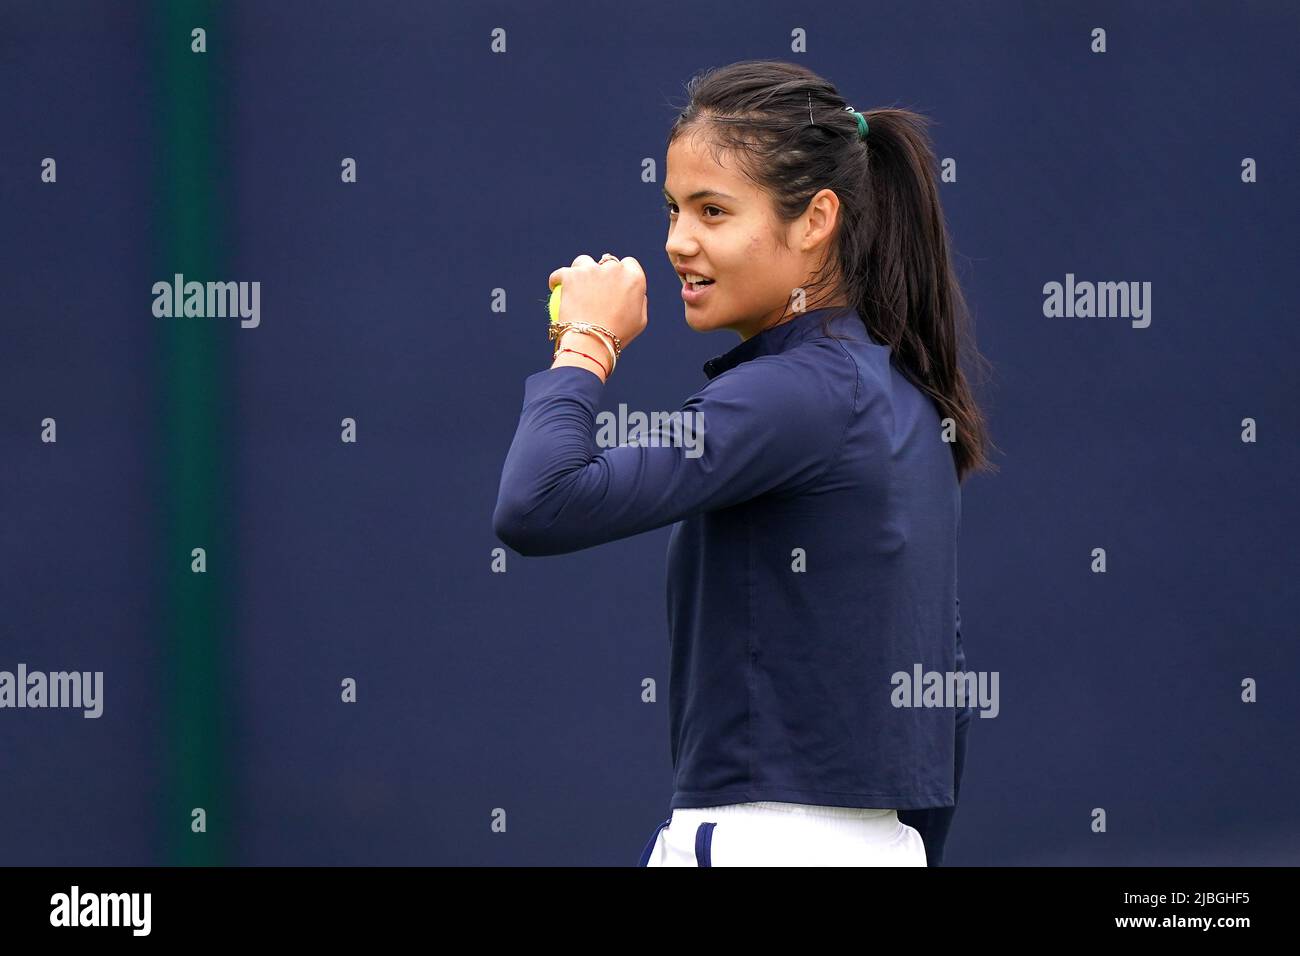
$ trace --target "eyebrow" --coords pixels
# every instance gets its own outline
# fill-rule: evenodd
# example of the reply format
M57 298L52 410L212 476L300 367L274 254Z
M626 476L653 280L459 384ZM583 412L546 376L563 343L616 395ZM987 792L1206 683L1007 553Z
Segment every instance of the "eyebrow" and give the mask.
M715 197L726 200L736 200L736 197L711 189L703 189L695 192L686 198L687 203L702 199ZM673 197L664 186L663 191L664 196L671 200Z

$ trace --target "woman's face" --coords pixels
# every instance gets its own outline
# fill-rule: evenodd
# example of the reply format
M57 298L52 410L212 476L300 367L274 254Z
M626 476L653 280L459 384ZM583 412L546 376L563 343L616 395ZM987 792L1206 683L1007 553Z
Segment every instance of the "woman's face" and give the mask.
M676 139L668 148L664 189L669 221L665 250L684 287L683 273L695 273L714 280L696 301L684 301L687 325L699 332L730 328L746 339L777 322L786 311L796 289L808 287L832 237L839 205L835 192L824 188L813 198L803 216L789 224L778 223L768 197L743 174L714 160L708 147L689 132ZM820 306L811 301L805 301L804 312Z

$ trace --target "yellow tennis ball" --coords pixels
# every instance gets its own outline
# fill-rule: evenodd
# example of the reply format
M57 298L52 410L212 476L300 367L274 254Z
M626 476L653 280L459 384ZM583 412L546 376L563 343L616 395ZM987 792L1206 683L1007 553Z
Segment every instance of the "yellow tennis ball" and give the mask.
M559 323L562 284L557 284L550 294L548 305L549 314L551 324Z

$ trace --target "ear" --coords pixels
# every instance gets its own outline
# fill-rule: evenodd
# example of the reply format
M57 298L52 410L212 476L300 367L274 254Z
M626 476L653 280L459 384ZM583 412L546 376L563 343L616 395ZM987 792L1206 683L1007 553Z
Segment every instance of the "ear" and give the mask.
M831 189L824 188L812 197L804 214L805 222L801 247L803 251L813 250L827 242L833 237L837 226L840 204L837 194Z

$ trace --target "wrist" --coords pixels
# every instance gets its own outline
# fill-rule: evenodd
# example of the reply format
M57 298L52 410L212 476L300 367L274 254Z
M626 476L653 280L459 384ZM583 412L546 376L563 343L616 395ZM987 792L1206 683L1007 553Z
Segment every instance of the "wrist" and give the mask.
M565 337L567 341L557 343L557 350L553 358L551 368L570 366L586 368L596 374L603 382L607 381L611 370L601 356L600 347L581 340L577 335Z
M615 369L623 345L616 334L601 326L587 322L564 322L551 324L547 336L555 342L553 354L558 354L562 347L561 339L570 334L577 335L584 335L599 342L603 347L608 358L608 363L604 363L603 356L596 359L606 370L607 375L612 374Z
M613 368L608 360L611 356L607 340L595 333L572 330L564 330L556 344L556 349L564 347L579 349L596 355L603 360L606 368Z
M617 351L608 336L599 330L587 330L579 328L563 328L557 335L554 350L555 354L560 354L563 348L571 351L562 354L582 353L593 360L603 368L602 378L607 379L616 370L618 358Z

